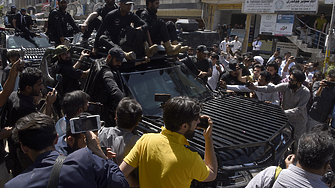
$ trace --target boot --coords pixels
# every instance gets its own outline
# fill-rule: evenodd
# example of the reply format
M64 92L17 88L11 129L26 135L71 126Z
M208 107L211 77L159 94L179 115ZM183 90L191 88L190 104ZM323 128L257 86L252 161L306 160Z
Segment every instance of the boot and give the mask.
M177 54L186 52L188 50L188 46L183 46L176 52L177 53L173 55L177 55Z
M146 40L144 43L145 55L149 57L151 57L156 53L158 49L158 46L159 45L155 44L150 47L149 46L148 42Z
M170 44L174 45L178 45L179 44L177 40L175 40Z
M125 58L128 60L132 60L136 59L136 54L132 51L128 52L124 52Z
M168 55L175 55L173 54L177 53L178 49L179 51L181 47L181 45L171 45L170 41L166 41L168 42L165 42L163 46L165 47L166 53Z

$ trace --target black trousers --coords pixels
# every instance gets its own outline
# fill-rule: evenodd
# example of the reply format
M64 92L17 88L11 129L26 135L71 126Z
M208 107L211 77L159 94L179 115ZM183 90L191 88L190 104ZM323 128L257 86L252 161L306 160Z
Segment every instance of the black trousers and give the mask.
M101 35L99 39L100 44L108 50L112 48L117 46L121 48L123 51L127 52L134 51L134 52L138 58L145 56L144 51L143 42L146 40L144 36L144 32L141 30L137 30L133 28L129 28L127 29L122 31L116 40L113 41L110 36L105 35Z
M258 50L253 50L252 53L253 56L259 56L260 55L260 51Z
M151 39L154 44L160 44L162 40L164 43L168 41L169 40L173 41L178 39L177 35L176 28L173 22L170 21L166 22L164 20L160 19L158 19L151 27L149 31L150 33Z
M88 25L88 30L85 31L82 37L84 39L88 39L91 35L94 29L95 29L97 32L102 22L97 18L93 19Z

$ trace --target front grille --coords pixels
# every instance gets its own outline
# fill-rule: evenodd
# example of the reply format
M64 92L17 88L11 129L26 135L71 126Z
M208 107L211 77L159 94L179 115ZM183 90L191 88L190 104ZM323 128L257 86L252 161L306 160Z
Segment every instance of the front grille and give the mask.
M40 60L42 59L44 54L46 50L46 48L26 48L25 50L25 54L24 59L28 59L26 60L33 59L40 59Z
M210 116L213 122L213 140L216 153L220 156L221 166L227 166L242 165L248 163L253 163L256 161L262 162L267 161L270 156L273 162L274 160L274 152L279 149L278 145L281 144L283 128L288 127L288 120L282 109L276 105L268 104L248 98L228 96L221 97L203 103L204 109L201 113ZM141 134L148 132L159 132L161 131L160 127L164 125L162 118L156 118L144 117L139 126ZM190 142L190 149L198 152L202 156L205 149L205 145L202 130L195 130L195 136Z

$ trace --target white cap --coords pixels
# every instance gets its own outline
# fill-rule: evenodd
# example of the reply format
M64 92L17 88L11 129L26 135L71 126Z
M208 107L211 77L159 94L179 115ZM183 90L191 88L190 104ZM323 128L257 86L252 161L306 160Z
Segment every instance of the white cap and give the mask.
M263 65L264 59L260 56L254 56L254 60L255 60L261 64L262 65Z

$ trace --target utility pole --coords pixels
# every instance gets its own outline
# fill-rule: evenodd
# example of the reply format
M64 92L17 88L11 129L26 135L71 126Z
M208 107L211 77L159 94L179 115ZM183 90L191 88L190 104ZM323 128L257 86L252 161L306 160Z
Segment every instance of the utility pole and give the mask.
M242 46L242 53L246 53L247 52L248 44L249 36L250 32L251 18L252 15L251 14L247 14L246 26L245 27L246 30Z
M329 29L329 33L326 39L326 45L327 43L326 50L324 64L323 71L324 75L327 71L329 63L330 51L332 43L333 34L334 34L333 32L335 16L335 0L333 2L333 6L331 20Z

